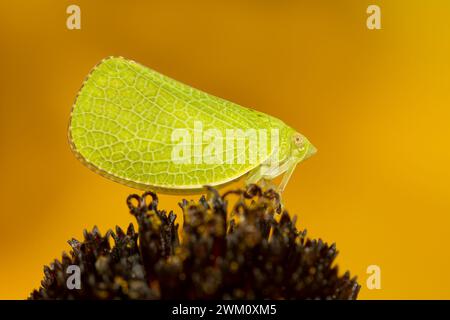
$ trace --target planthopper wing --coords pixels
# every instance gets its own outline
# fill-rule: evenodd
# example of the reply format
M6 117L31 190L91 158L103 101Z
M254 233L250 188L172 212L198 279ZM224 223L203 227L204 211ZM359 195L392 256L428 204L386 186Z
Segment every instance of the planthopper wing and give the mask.
M267 115L238 105L208 94L176 81L137 63L123 58L110 57L100 62L91 72L79 92L72 110L69 128L69 138L72 149L80 160L91 169L112 180L140 189L152 189L169 193L196 191L201 190L204 185L218 186L236 179L258 166L267 157L262 151L256 161L251 153L256 146L249 142L254 130L258 137L266 131L269 138L267 143L270 154L270 133L272 129L279 130L280 150L287 149L285 141L291 129L279 120ZM261 139L258 148L265 142Z

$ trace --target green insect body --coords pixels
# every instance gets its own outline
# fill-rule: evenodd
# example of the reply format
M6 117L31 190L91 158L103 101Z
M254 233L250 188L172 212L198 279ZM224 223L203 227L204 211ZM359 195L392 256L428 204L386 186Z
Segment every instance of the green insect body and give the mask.
M238 105L188 86L132 61L118 57L110 57L99 63L91 72L79 92L72 110L69 128L69 139L71 147L77 157L92 170L110 179L135 188L170 193L189 193L201 191L206 185L219 187L247 175L247 183L255 183L262 179L272 179L284 173L283 179L279 187L282 192L297 163L311 156L317 150L304 136L274 117ZM278 143L261 138L262 133L270 135L271 131L277 133ZM250 137L257 137L262 147L248 142ZM182 155L182 161L174 159L174 154ZM255 152L255 147L266 152ZM174 133L181 133L176 140ZM249 156L252 150L256 157ZM238 135L243 132L250 135Z

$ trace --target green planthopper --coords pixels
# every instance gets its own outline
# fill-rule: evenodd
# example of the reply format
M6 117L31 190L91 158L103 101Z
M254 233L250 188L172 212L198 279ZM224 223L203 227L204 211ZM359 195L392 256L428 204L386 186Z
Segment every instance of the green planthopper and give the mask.
M206 93L174 80L133 61L118 57L110 57L100 62L90 73L78 94L72 110L69 128L69 139L71 147L78 159L94 171L110 179L135 188L166 193L193 193L202 191L205 185L219 187L245 176L247 184L273 179L282 174L283 178L278 188L279 193L283 191L297 164L315 153L316 149L304 136L280 120L268 115L233 103Z

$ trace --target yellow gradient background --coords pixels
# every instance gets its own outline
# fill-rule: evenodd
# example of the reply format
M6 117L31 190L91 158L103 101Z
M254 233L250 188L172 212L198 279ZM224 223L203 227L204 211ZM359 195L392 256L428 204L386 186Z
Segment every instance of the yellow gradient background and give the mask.
M110 55L122 55L202 90L280 118L306 135L319 149L318 154L297 168L284 195L287 208L299 216L299 227L308 229L310 236L337 243L341 271L349 269L362 283L361 299L450 299L449 223L450 219L450 77L450 1L314 1L257 0L249 1L19 1L0 2L0 158L1 174L0 197L0 299L24 299L43 277L42 267L69 249L66 241L72 237L81 238L83 229L97 225L102 231L134 221L125 204L125 197L134 190L107 180L88 170L71 153L67 140L67 128L71 106L84 77L99 60ZM379 4L382 15L382 30L371 31L366 28L366 9L369 4ZM66 7L78 3L82 13L82 30L66 29ZM372 264L381 266L382 290L368 290L366 268ZM180 197L161 196L160 207L180 212L176 204Z

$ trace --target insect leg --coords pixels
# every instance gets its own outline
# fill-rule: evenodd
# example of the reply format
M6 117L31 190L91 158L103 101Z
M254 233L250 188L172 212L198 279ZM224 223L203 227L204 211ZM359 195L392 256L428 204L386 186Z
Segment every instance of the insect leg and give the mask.
M262 165L260 165L249 172L248 176L247 174L246 183L247 185L254 184L255 184L260 181L263 177L264 176L263 172Z
M288 162L289 165L283 176L283 178L278 188L278 192L281 194L284 190L292 175L295 169L298 162L296 161L291 161L293 160L289 161Z
M269 170L267 165L261 164L261 165L257 167L251 171L250 172L247 177L246 182L247 185L254 184L258 183L262 188L268 190L268 189L272 189L276 190L278 188L271 181L272 179L270 175L268 175Z
M262 164L251 171L249 173L246 180L246 185L250 184L257 183L261 182L262 180L269 181L273 180L280 175L284 173L289 169L291 165L291 161L285 161L282 165L278 166L273 166L266 164ZM269 185L273 187L272 183ZM280 188L275 188L278 189Z

